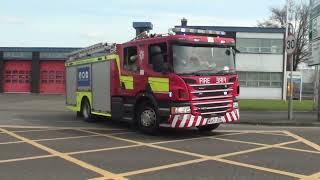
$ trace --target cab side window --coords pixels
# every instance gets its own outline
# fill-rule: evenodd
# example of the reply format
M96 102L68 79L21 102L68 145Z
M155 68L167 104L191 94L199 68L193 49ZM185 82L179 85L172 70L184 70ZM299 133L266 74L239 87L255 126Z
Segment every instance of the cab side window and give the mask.
M150 67L156 72L162 72L163 64L168 61L166 60L167 56L167 47L166 43L161 43L159 44L154 44L149 46L149 60L148 62Z
M134 47L130 47L124 48L124 69L131 71L138 71L138 60L137 51L137 47L133 46Z

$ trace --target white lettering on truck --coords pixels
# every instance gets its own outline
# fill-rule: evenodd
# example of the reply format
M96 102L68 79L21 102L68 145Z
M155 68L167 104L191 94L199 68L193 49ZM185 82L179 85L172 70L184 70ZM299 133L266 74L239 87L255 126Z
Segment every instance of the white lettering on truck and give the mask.
M226 83L227 82L226 77L218 77L217 76L216 81L217 84Z
M200 84L210 84L210 78L199 78Z

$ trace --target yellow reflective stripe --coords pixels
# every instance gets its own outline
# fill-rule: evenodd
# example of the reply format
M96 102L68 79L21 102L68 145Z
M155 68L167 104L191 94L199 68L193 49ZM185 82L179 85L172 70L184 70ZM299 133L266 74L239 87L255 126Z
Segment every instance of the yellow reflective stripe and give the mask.
M76 110L79 111L81 110L81 102L83 98L83 97L87 97L89 101L91 107L92 105L92 92L88 91L77 91L76 94Z
M116 61L119 73L119 77L121 74L120 63L120 59L118 55L114 54L113 55L109 55L106 57L108 61L109 60L114 60L115 58Z
M109 113L95 112L90 112L93 114L102 116L111 117L111 114Z
M133 76L120 76L120 81L124 83L126 89L128 89L132 90L133 88Z
M154 77L150 77L149 76L148 81L151 87L152 91L157 92L169 92L169 78L164 78Z

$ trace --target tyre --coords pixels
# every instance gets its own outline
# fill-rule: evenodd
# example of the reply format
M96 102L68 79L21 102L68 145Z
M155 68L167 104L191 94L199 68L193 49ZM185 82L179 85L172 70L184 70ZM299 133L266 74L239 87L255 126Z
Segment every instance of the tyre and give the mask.
M81 118L82 118L82 114L81 111L77 111L76 113L76 117Z
M209 132L219 127L220 124L212 124L208 125L202 126L197 127L199 131L204 132Z
M93 121L91 112L91 108L90 104L87 99L85 99L82 104L81 107L81 116L84 121L91 122Z
M157 114L155 109L154 106L150 105L150 104L145 102L140 105L139 108L137 115L137 122L139 129L143 132L150 134L155 134L158 132L159 128L159 123Z

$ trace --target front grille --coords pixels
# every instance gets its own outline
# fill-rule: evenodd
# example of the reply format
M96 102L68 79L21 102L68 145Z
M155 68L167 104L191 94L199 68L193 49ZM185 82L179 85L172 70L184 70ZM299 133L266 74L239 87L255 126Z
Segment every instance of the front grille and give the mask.
M190 85L193 89L197 91L208 90L212 90L227 89L231 87L232 87L233 83L225 83L223 84L192 84Z
M232 105L233 99L232 100L233 83L225 83L223 84L195 84L189 85L191 90L192 102L195 112L199 113L202 117L209 118L207 117L223 116L229 111L232 109Z

